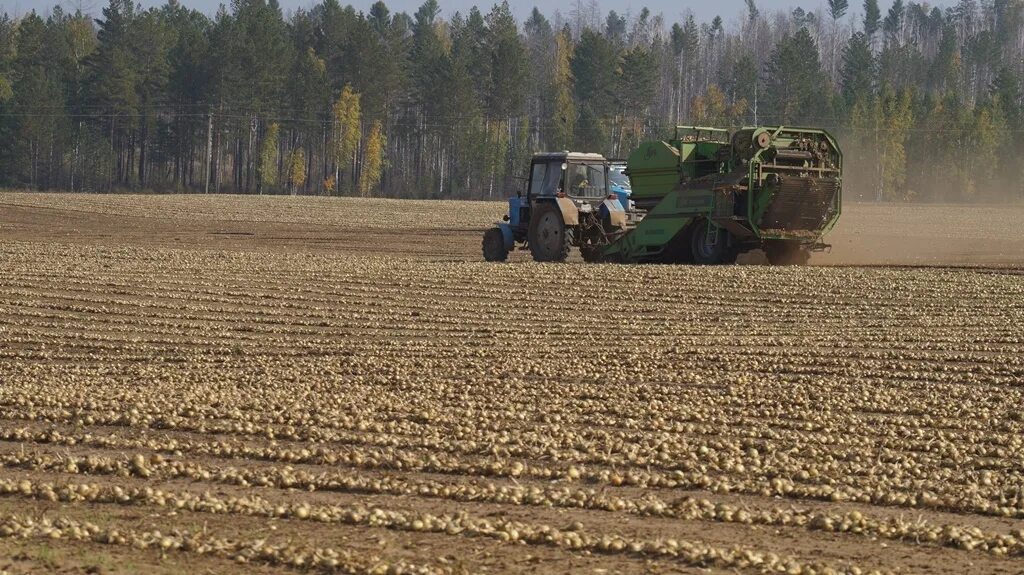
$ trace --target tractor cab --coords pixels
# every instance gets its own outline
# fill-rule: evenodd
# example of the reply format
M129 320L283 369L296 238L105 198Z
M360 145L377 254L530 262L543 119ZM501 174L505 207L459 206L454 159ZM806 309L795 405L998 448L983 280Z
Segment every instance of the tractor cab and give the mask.
M563 152L557 153L540 153L534 155L531 164L526 199L530 206L539 201L547 201L557 197L569 197L578 203L603 200L608 194L608 161L599 154Z

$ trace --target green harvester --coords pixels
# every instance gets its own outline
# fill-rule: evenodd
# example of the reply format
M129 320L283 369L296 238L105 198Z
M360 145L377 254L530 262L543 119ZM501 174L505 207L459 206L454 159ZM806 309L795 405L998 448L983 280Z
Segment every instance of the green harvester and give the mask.
M589 176L584 187L575 187L564 174L572 174L577 162L585 162L593 174L599 157L567 153L552 160L552 153L534 156L527 194L510 200L510 217L484 235L484 256L491 261L504 260L517 245L530 250L537 261L563 261L572 245L579 248L586 261L685 263L708 265L734 263L740 253L762 249L771 264L806 264L812 252L829 248L821 239L833 228L841 213L842 154L834 138L824 130L784 126L743 128L732 132L715 127L677 126L672 139L644 142L628 157L625 170L631 189L627 200L622 194L605 194L608 179ZM536 173L545 173L548 186L539 186L531 180Z

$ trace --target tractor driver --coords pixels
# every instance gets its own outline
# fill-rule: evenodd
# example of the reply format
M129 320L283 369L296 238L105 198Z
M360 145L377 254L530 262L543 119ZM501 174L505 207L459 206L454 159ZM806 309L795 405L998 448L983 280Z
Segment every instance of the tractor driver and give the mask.
M577 164L572 166L572 183L570 188L575 195L584 195L586 190L590 185L587 176L587 165Z

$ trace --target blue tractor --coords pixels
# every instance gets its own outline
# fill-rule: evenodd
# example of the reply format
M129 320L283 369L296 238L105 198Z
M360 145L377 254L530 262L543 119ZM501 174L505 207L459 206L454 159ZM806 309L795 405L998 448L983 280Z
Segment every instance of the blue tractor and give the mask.
M529 249L534 260L540 262L561 262L567 258L573 245L578 247L585 260L597 258L605 247L619 235L625 233L627 223L623 200L628 201L628 178L620 177L623 166L616 172L616 166L599 154L566 152L536 153L532 158L525 196L521 192L508 200L509 210L503 221L485 232L482 244L485 261L505 261L512 249ZM627 187L620 185L623 178Z

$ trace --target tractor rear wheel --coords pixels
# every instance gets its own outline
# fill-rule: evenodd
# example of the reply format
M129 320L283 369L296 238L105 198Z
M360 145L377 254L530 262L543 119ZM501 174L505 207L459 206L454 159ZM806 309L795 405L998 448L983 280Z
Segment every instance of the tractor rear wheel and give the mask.
M485 261L494 262L506 261L509 252L505 245L504 237L500 228L495 227L487 230L484 234L482 244L482 250Z
M693 263L700 265L718 265L736 262L736 256L728 244L727 230L719 229L712 236L708 232L709 223L702 219L694 222L690 228L690 243Z
M528 233L529 247L534 260L538 262L562 262L567 259L571 245L571 235L565 225L560 211L556 205L551 203L540 203L532 210L530 227Z
M798 241L786 240L769 240L764 242L763 249L770 264L775 265L806 265L810 258L810 252L802 247Z

